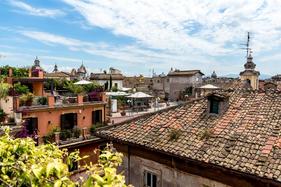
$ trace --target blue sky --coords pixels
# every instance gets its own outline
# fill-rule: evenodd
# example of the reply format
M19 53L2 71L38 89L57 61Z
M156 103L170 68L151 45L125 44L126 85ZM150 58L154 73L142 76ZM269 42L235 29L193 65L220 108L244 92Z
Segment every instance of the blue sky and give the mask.
M102 0L6 0L0 0L0 65L29 66L33 63L34 57L38 56L45 70L51 71L56 63L60 70L69 71L73 68L78 68L83 60L85 66L92 72L98 72L102 69L113 67L120 69L125 75L136 75L140 74L151 75L152 68L157 73L168 72L171 67L181 69L201 69L207 76L215 69L218 75L237 74L242 71L246 53L241 48L240 44L246 42L247 31L251 32L252 37L251 46L253 51L254 61L257 65L257 69L263 74L273 75L281 72L280 52L281 38L281 22L277 19L281 18L281 0L257 0L253 1L243 0L218 0L214 1L198 0Z

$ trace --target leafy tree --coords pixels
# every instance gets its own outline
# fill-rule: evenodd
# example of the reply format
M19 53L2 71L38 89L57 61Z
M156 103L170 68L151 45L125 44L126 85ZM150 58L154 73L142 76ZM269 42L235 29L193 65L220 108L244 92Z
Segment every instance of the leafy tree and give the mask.
M7 97L9 92L10 86L8 83L4 83L3 80L0 84L0 99L5 98Z
M108 89L108 80L104 85L106 92Z
M30 91L28 87L29 86L23 85L19 82L15 84L14 85L14 89L16 93L20 95L29 93Z
M84 90L83 86L79 85L76 85L72 82L68 82L64 88L73 93L76 95L80 94L84 92Z
M9 72L9 69L12 68L13 72L13 76L16 77L28 77L28 72L29 72L28 68L19 68L13 67L6 65L7 66L3 66L0 68L1 74L1 75L8 76Z
M91 164L85 167L87 171L87 177L81 178L80 181L71 181L71 173L67 168L71 168L73 163L83 159L78 156L79 151L68 153L66 149L60 150L55 144L47 144L36 146L34 141L30 138L19 138L13 139L9 134L9 129L7 128L4 135L0 137L0 186L20 186L22 187L27 186L40 187L38 186L56 187L77 186L88 187L95 186L93 187L112 186L112 187L119 186L126 187L124 176L117 173L117 167L122 163L122 153L114 152L109 147L100 153L98 164Z
M100 89L102 87L96 82L94 82L90 84L83 85L84 90L88 93L94 91L96 91L96 89Z

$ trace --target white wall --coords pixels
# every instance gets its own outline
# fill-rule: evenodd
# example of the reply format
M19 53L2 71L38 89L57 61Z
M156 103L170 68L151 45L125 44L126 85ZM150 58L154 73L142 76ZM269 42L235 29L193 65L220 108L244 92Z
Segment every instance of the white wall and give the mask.
M112 86L113 88L116 82L118 86L118 89L122 89L123 87L123 81L121 80L112 80ZM109 85L110 80L109 82L109 80L96 80L96 82L103 86L107 81Z

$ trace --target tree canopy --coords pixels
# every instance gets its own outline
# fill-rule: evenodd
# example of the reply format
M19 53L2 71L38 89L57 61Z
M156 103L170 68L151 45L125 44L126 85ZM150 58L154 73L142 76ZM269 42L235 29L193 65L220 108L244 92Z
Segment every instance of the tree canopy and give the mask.
M47 144L36 146L34 141L30 138L12 138L9 134L9 129L5 129L5 134L0 137L0 186L19 186L23 187L28 186L36 187L43 186L51 187L52 186L56 187L77 186L88 187L92 186L96 187L105 186L111 186L126 187L125 180L123 175L117 173L117 167L122 163L122 153L114 152L109 147L101 152L98 163L85 166L88 177L82 178L78 181L74 181L70 178L73 173L68 170L72 163L83 159L78 156L79 152L78 151L70 153L65 149L60 150L55 144Z

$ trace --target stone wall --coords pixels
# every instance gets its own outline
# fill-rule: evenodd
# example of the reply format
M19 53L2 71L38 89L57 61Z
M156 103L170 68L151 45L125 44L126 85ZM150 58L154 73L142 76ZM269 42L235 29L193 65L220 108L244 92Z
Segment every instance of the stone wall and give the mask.
M129 166L128 158L127 154L124 154L124 160L121 170L126 171L125 174L127 182L135 186L136 187L140 187L144 186L144 171L148 171L157 175L157 186L166 187L174 187L172 186L179 187L229 187L229 186L219 182L184 172L178 170L156 162L136 156L132 155L130 157L130 170L128 170Z

